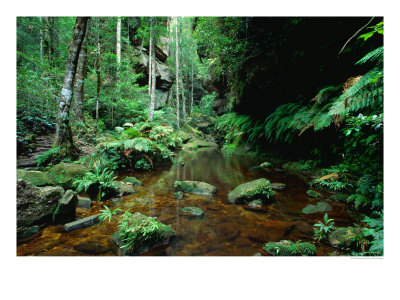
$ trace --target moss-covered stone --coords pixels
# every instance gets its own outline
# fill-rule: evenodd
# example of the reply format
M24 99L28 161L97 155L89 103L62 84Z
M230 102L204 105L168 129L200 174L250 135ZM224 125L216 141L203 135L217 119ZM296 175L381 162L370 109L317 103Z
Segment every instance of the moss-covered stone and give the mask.
M18 169L17 172L17 179L20 179L31 183L36 186L40 187L45 186L52 186L56 185L56 182L53 176L49 173L40 171L22 170Z
M130 194L135 193L135 191L134 187L130 184L125 182L119 181L113 181L113 182L116 187L116 193L118 196L122 196Z
M179 191L174 193L174 197L178 200L181 200L183 198L184 194L182 191Z
M210 184L204 182L196 181L175 181L174 184L175 191L181 191L185 193L205 194L210 195L216 193L216 187Z
M268 162L264 162L258 166L260 167L260 168L266 171L269 171L272 166L272 163Z
M184 214L188 215L199 216L203 215L203 210L198 207L183 207L185 208L181 208L181 210Z
M68 189L73 188L73 182L78 179L82 179L89 170L87 167L81 164L73 163L60 163L51 168L49 171L50 172L57 183Z
M310 189L311 190L307 190L307 192L306 192L309 197L316 198L322 197L323 196L319 193L315 191Z
M131 177L129 176L127 177L122 181L126 183L130 183L134 186L141 186L142 184L142 182L135 177Z
M53 224L64 224L71 221L75 220L75 215L76 209L78 202L78 198L76 194L71 190L68 190L60 200L59 199L58 205L54 213L53 214Z
M338 227L328 235L328 239L329 243L332 247L347 250L353 249L358 250L357 247L357 241L362 239L363 237L363 228L357 227Z
M279 242L272 242L266 243L263 249L268 253L274 256L306 256L315 255L316 251L315 245L308 242L300 242L294 243L289 240L282 240Z
M218 147L217 143L205 141L199 140L191 140L191 141L183 146L183 150L192 151L190 150L195 150L199 148L214 147Z
M332 208L329 203L325 202L318 202L315 204L310 204L303 208L302 213L305 214L309 214L322 213L327 212L332 210Z
M120 247L121 253L123 255L135 255L146 252L152 248L169 243L170 239L177 234L171 227L138 212L133 214L126 212L122 216L121 221L124 225L112 235L111 239L116 245ZM130 229L124 232L124 228Z
M348 195L341 193L336 193L332 195L331 194L330 199L336 202L346 202L346 200L348 197Z
M228 195L228 200L233 203L246 203L255 198L259 198L263 200L267 200L272 198L274 194L273 190L272 190L270 181L264 178L261 178L256 180L242 184L238 186L232 191Z

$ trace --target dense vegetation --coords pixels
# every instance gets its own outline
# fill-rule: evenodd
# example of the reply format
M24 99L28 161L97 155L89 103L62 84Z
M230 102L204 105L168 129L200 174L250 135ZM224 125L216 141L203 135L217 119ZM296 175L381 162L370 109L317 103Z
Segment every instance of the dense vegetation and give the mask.
M176 151L189 141L197 148L201 142L217 141L226 155L243 153L274 158L314 177L313 188L334 192L357 213L363 225L363 234L354 237L356 245L352 250L352 255L383 255L383 32L383 20L379 18L328 18L186 17L100 17L84 18L62 17L19 17L17 23L17 155L23 157L34 151L36 137L51 135L53 148L37 156L37 167L45 172L61 162L86 165L89 172L74 181L73 186L77 192L86 192L99 201L109 198L116 191L114 171L128 169L147 172L159 165L173 162ZM155 239L159 223L151 218L132 224L126 211L121 222L121 238L126 247L132 246L140 234L148 234L149 239ZM315 224L315 240L321 243L327 242L328 234L334 230L334 221L325 215L324 222ZM301 256L298 244L289 244L290 251ZM106 207L103 220L115 214ZM268 245L268 251L278 256L275 245ZM306 247L305 253L315 253L315 249ZM91 147L92 151L84 152L83 147ZM139 226L142 231L128 231Z

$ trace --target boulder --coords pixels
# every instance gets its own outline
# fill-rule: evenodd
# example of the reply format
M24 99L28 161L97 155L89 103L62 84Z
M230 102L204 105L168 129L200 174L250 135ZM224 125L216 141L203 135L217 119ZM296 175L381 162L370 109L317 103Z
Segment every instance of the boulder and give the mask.
M318 202L315 204L310 204L303 208L302 213L304 214L308 214L323 213L333 210L330 204L326 202Z
M34 171L28 170L30 171L18 169L17 172L17 179L20 179L31 183L36 186L40 187L45 186L52 186L56 185L56 181L50 173L38 171Z
M260 167L260 168L266 171L270 171L272 166L272 163L268 162L264 162L258 166Z
M134 187L130 184L125 182L119 181L113 181L116 187L116 192L118 196L122 196L130 194L135 193L135 191Z
M316 181L320 181L325 180L323 181L329 180L331 179L336 181L337 180L339 179L339 174L337 173L332 173L321 177L317 179L316 180Z
M242 184L238 186L232 191L228 195L228 200L233 203L246 203L253 199L258 198L264 200L271 199L274 194L271 187L270 181L264 178L261 178L256 180Z
M122 255L135 255L143 253L155 247L167 244L170 242L171 238L175 236L176 232L171 227L138 212L134 214L125 213L122 217L130 231L123 232L121 228L112 235L111 239L120 249ZM131 242L130 243L122 242L127 239ZM155 222L157 226L153 226Z
M216 193L216 187L207 183L198 181L175 181L174 184L175 191L181 191L185 193L205 194L210 195Z
M357 247L357 241L363 238L363 228L359 227L338 227L328 235L328 241L331 246L335 248L346 249L346 250L350 249L354 248L352 249L358 250Z
M204 214L203 210L197 207L185 207L180 209L185 215L200 216Z
M52 216L58 205L58 202L62 197L64 193L64 189L60 187L49 187L39 188L29 182L18 180L17 183L17 237L20 238L29 236L32 232L36 232L40 229L51 224L52 222Z
M89 170L85 165L74 163L60 163L51 168L49 171L52 175L56 182L61 185L65 188L73 188L73 182L78 179L82 179Z
M84 208L91 208L91 206L92 202L90 198L86 197L78 196L78 202L77 207Z
M318 198L323 196L319 193L313 190L307 190L307 192L306 192L309 197L314 198Z
M126 177L123 181L122 179L123 182L132 184L134 186L141 186L142 184L142 182L135 177L131 177L130 176Z
M300 242L294 243L289 240L282 240L279 242L272 242L266 243L262 249L268 253L274 256L304 256L315 255L316 251L315 245L308 242Z
M59 201L58 205L53 215L53 224L64 224L71 221L75 220L75 215L76 209L78 202L78 198L76 194L71 190L67 190L64 195Z
M286 188L286 184L282 183L271 183L271 188L274 190L282 190Z
M91 226L100 222L99 216L101 216L98 214L96 215L95 215L87 217L64 224L64 228L66 232L71 231L77 229Z

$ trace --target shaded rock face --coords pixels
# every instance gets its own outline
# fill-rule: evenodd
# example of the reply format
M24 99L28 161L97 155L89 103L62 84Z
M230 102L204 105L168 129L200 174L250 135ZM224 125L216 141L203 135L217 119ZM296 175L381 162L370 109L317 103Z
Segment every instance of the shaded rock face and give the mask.
M17 180L17 237L22 238L27 237L30 233L42 228L52 223L53 215L58 205L59 200L63 197L64 189L60 187L49 187L39 188L28 182L21 180Z
M238 186L232 191L228 195L228 200L233 203L245 203L255 198L259 198L264 200L272 198L273 193L269 179L261 178L256 180L242 184Z
M94 215L88 217L71 222L65 224L64 226L64 230L68 232L76 229L83 228L91 226L100 222L99 215Z
M216 193L216 187L207 183L198 181L175 181L174 186L175 190L177 191L181 191L185 193L205 194L210 195Z
M305 214L309 214L322 213L327 212L332 210L332 208L329 203L325 202L318 202L315 204L310 204L303 208L302 213Z
M78 198L76 194L71 190L68 190L64 195L59 201L58 205L53 215L53 224L63 224L74 220L75 219L75 215L76 209L78 202Z

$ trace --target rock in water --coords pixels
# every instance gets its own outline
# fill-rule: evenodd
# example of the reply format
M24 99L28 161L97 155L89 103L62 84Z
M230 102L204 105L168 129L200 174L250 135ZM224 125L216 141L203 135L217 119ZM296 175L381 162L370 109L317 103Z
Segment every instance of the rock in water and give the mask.
M242 184L238 186L232 191L228 195L228 200L233 203L246 203L253 199L258 198L265 200L271 199L274 194L271 187L271 183L266 178L261 178L256 180Z
M128 177L130 176L126 177L123 181L123 182L132 184L132 186L141 186L142 184L142 182L135 177Z
M117 188L117 194L118 196L122 196L130 194L135 193L135 190L131 183L129 184L125 182L117 181L113 181Z
M182 191L179 191L174 193L174 197L178 200L181 200L183 198L184 194Z
M85 218L68 223L67 222L64 226L65 231L71 231L77 229L91 226L95 224L99 223L100 219L99 218L100 215L94 215Z
M308 242L300 242L294 243L289 240L282 240L279 242L272 242L266 243L262 249L268 253L274 256L304 256L315 255L316 251L315 245Z
M181 208L181 210L184 214L188 215L199 216L203 215L203 210L197 207L183 207L185 208Z
M316 198L322 197L323 196L319 193L313 190L307 190L307 192L306 192L309 197Z
M274 190L282 190L286 188L286 184L282 183L271 183L271 188Z
M77 196L72 190L68 190L64 195L62 199L60 199L57 207L53 215L53 224L62 224L75 220L75 215L76 209L78 202L78 198Z
M90 198L86 197L78 196L78 202L77 207L84 208L91 208L91 206L92 202Z
M355 251L360 249L357 249L357 241L363 238L363 228L359 227L339 227L329 234L328 239L330 245L335 248L351 249L352 247Z
M56 185L56 182L52 175L46 172L36 171L29 171L17 169L17 178L31 183L36 186L40 187L47 186L52 186Z
M205 194L210 195L216 193L216 187L207 183L203 182L195 181L175 181L174 185L175 191L181 191L185 193Z
M327 212L332 210L332 208L329 203L325 202L317 202L315 205L311 204L307 205L302 211L303 214L309 214L322 213Z

